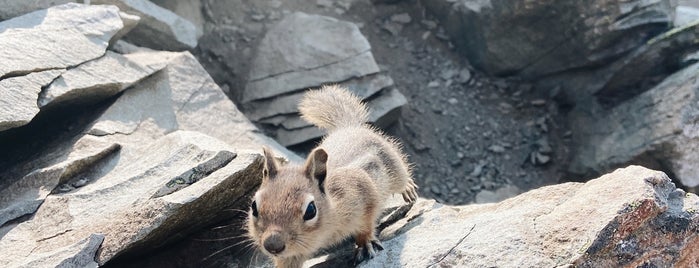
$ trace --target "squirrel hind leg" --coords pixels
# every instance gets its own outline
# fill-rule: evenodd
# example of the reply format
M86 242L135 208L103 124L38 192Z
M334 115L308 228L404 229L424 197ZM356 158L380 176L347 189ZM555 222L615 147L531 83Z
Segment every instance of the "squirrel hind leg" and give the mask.
M417 193L417 189L419 188L412 179L408 179L407 185L406 186L404 190L401 194L405 202L410 203L412 203L416 201L418 197Z

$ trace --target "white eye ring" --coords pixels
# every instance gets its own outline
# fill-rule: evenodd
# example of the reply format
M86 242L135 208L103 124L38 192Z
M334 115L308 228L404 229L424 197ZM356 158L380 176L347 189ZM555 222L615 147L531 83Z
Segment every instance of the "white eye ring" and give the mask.
M307 195L302 207L301 206L301 211L304 213L301 215L305 216L306 213L309 208L308 208L312 201L314 204L314 212L312 218L311 218L307 220L304 219L304 223L311 225L317 222L318 216L318 210L317 206L314 201L314 196L309 194L310 195Z
M251 215L256 219L258 218L259 214L259 204L261 204L260 199L261 192L256 192L253 198L253 203L255 206L255 208L251 208L251 210L250 215ZM258 214L258 215L255 215L255 211Z

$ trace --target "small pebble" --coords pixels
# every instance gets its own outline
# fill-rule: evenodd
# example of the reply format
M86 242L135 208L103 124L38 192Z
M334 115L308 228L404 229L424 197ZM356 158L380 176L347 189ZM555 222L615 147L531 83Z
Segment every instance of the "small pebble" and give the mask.
M412 20L409 14L407 13L399 13L401 14L396 14L391 16L391 21L402 24L407 24L411 22Z
M536 99L529 102L534 106L544 106L546 104L546 100L542 99Z

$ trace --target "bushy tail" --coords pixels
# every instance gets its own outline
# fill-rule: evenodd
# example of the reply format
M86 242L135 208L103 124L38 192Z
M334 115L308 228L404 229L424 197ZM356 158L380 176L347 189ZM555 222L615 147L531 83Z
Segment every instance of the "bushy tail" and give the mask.
M368 121L368 112L367 108L358 97L344 88L337 85L324 86L320 89L307 92L299 104L299 108L302 118L311 123L323 129L332 130L337 128L353 126L358 126Z

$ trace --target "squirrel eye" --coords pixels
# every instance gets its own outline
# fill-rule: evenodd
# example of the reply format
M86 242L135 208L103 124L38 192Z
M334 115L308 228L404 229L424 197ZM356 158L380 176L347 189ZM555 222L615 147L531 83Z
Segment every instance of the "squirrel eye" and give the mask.
M308 205L306 209L305 213L303 217L304 221L307 221L312 219L315 218L316 214L316 207L313 200Z
M254 217L258 217L258 212L256 202L257 201L253 201L251 205L252 214Z

